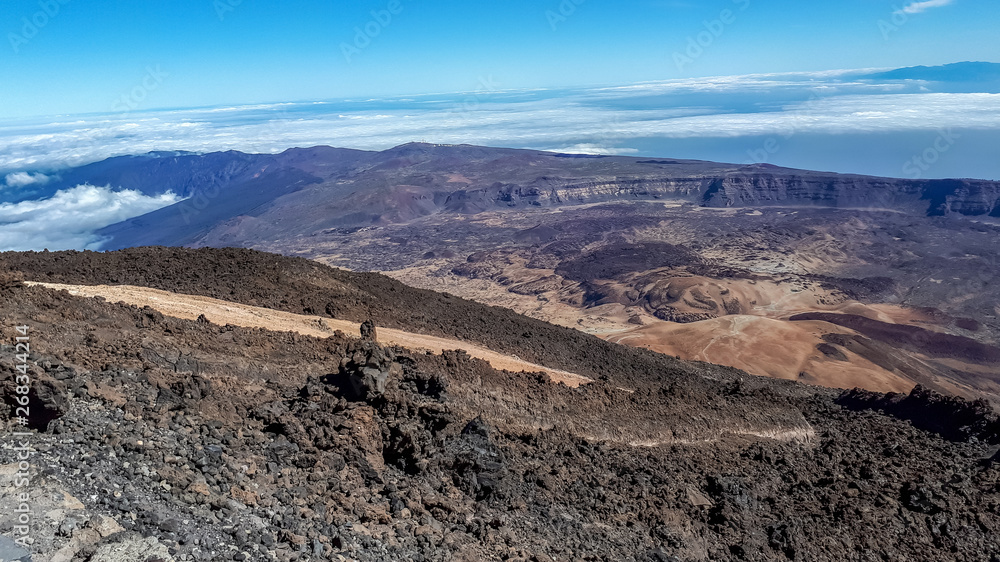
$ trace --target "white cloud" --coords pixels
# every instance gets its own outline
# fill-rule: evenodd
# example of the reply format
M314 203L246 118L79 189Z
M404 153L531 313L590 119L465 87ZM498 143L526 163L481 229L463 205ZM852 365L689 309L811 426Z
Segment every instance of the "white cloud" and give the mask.
M568 90L564 92L522 91L418 96L415 102L394 99L359 102L298 103L161 111L67 119L56 123L42 119L0 123L0 172L57 169L93 162L112 156L158 151L187 150L197 152L228 150L273 153L292 147L323 145L378 150L417 140L446 144L471 144L528 148L565 147L569 150L615 154L631 154L630 148L662 138L707 138L796 133L839 134L843 133L919 131L947 127L1000 130L1000 95L980 93L935 93L920 90L926 85L890 84L858 79L862 71L834 71L817 73L766 74L661 81L619 87Z
M675 138L720 137L801 133L841 134L848 133L870 133L926 130L932 128L1000 129L1000 94L902 94L874 96L838 96L791 104L774 111L749 113L713 114L631 124L631 134L639 137L658 136Z
M630 148L615 148L606 146L602 144L590 143L582 143L574 145L560 148L551 149L549 151L567 154L598 155L619 155L636 154L640 151Z
M44 184L49 182L50 178L44 174L40 173L17 172L6 175L5 182L7 186L16 188L34 184Z
M115 191L108 187L98 187L90 185L81 185L70 189L59 191L49 199L0 204L0 251L19 250L32 250L97 249L102 241L94 232L101 228L163 207L177 202L181 199L171 191L152 198L132 189Z
M927 0L923 1L912 2L900 10L896 13L915 14L921 13L929 9L933 8L946 6L952 4L955 0Z

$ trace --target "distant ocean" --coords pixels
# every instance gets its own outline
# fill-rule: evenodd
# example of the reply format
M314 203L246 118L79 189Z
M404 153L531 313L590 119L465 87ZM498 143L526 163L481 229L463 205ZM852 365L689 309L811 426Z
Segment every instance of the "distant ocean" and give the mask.
M764 162L798 168L899 177L1000 179L1000 97L995 84L884 78L874 71L840 71L821 73L741 76L679 80L621 86L552 90L504 90L484 77L477 91L380 99L334 100L66 116L0 121L0 174L50 171L119 155L159 150L276 152L291 147L322 145L378 150L413 141L539 149L567 152L687 158L729 162Z

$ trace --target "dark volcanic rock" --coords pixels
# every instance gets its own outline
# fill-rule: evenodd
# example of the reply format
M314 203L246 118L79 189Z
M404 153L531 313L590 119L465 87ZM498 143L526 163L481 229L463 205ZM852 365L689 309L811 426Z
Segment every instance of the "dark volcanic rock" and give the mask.
M577 366L603 367L604 379L576 389L553 383L540 374L502 372L459 351L435 355L390 348L338 334L325 338L150 316L144 309L36 287L0 286L0 311L33 326L32 348L59 356L31 358L31 370L66 385L64 413L34 434L33 488L63 499L62 490L83 503L73 522L59 521L42 556L89 536L77 559L116 549L152 553L169 552L177 560L474 560L726 561L751 560L949 560L979 562L1000 556L1000 471L981 462L995 452L988 444L996 419L984 406L920 391L907 397L849 393L837 403L837 393L704 364L664 360L650 353L601 351L599 339L562 337L562 332L490 307L448 304L449 298L413 292L374 277L347 277L324 268L307 268L316 285L297 278L298 261L246 252L149 249L133 254L164 289L252 300L286 309L324 304L373 316L364 299L423 307L395 312L394 319L440 311L423 325L457 319L469 339L508 341L492 332L517 327L514 337ZM111 274L141 284L141 276L115 254L34 254L43 265L33 269L28 254L3 255L0 261L43 279L65 275L90 284ZM351 279L370 280L368 294L346 288ZM197 271L215 271L218 283L197 284ZM0 448L0 464L14 463L16 452ZM921 417L938 421L932 432L916 426ZM101 537L97 529L114 530L104 516L126 528ZM49 510L38 517L66 516L66 510Z
M826 356L839 361L847 361L848 359L847 355L842 350L835 346L828 343L817 344L816 349Z
M895 393L883 394L857 389L846 391L838 398L837 403L853 410L866 409L876 409L910 421L916 426L938 433L947 439L958 441L974 438L984 442L993 444L1000 443L1000 419L987 402L983 400L969 401L958 397L942 395L918 385L907 395Z
M457 438L452 440L446 448L447 454L452 455L451 468L457 476L456 485L478 500L486 500L501 492L502 483L508 472L502 453L491 438L491 427L481 418L476 418L468 423Z
M613 244L575 259L562 262L556 270L557 273L568 279L585 282L597 279L612 279L622 274L639 272L661 267L674 267L698 264L702 263L702 259L694 252L682 246L663 243L647 243L643 244Z
M44 431L52 421L64 415L68 407L67 386L64 382L56 379L47 372L29 372L30 384L26 385L29 390L27 395L15 392L19 385L15 377L21 373L6 365L2 370L4 376L0 388L3 392L5 405L12 414L18 406L27 406L22 410L28 412L26 428L30 429ZM27 396L25 404L19 402L21 396Z
M932 515L940 512L945 508L935 493L930 487L913 483L908 483L904 485L902 492L902 503L908 509L918 512Z
M362 340L376 342L377 340L377 334L376 327L373 321L369 319L363 322L360 327L360 335Z
M385 393L387 382L390 377L398 377L402 372L401 366L395 361L395 355L392 350L380 346L371 339L364 339L350 345L347 349L347 355L340 361L340 369L334 381L341 385L342 390L349 399L355 399L370 400ZM371 326L368 335L373 336L375 327Z
M461 339L516 355L525 360L597 378L608 370L651 377L666 370L677 368L678 362L668 357L607 342L574 330L527 318L501 307L487 307L461 298L410 287L382 275L338 270L312 261L241 249L138 248L106 253L84 252L10 252L0 254L0 267L33 280L64 283L97 284L131 284L227 300L300 314L309 314L322 310L334 318L363 322L377 317L381 325L437 336ZM524 333L538 334L536 338L523 338Z
M823 321L849 328L873 339L935 357L946 357L995 364L1000 363L1000 347L983 344L971 338L936 332L917 326L887 323L861 316L848 314L817 312L810 312L791 316L790 321Z

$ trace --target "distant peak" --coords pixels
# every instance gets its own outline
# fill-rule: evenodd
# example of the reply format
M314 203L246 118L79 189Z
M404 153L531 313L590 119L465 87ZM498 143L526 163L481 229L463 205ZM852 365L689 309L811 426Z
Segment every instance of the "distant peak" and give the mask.
M416 147L426 148L438 146L434 144L421 141L412 141L394 147L388 150L395 150L409 148L418 148Z
M390 151L411 148L421 148L425 149L442 148L476 148L476 145L464 144L431 143L420 141L414 141L399 145L387 150L387 152Z
M901 68L864 75L862 78L899 80L920 80L944 82L971 82L1000 80L1000 63L965 61L936 66L917 66Z

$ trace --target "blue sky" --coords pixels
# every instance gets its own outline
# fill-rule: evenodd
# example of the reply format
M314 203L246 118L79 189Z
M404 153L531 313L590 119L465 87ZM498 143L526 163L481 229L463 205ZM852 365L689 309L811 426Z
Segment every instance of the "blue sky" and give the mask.
M111 111L126 104L133 110L475 90L486 76L504 88L534 88L613 84L704 76L940 64L965 60L997 61L1000 20L995 0L932 0L902 12L911 3L868 0L805 2L798 0L720 0L704 2L661 0L510 0L358 1L174 0L170 2L88 2L81 0L5 0L0 17L0 77L0 118ZM358 38L356 28L375 32ZM702 45L689 51L688 47L700 38ZM357 49L344 56L345 44ZM688 58L679 65L676 54Z

